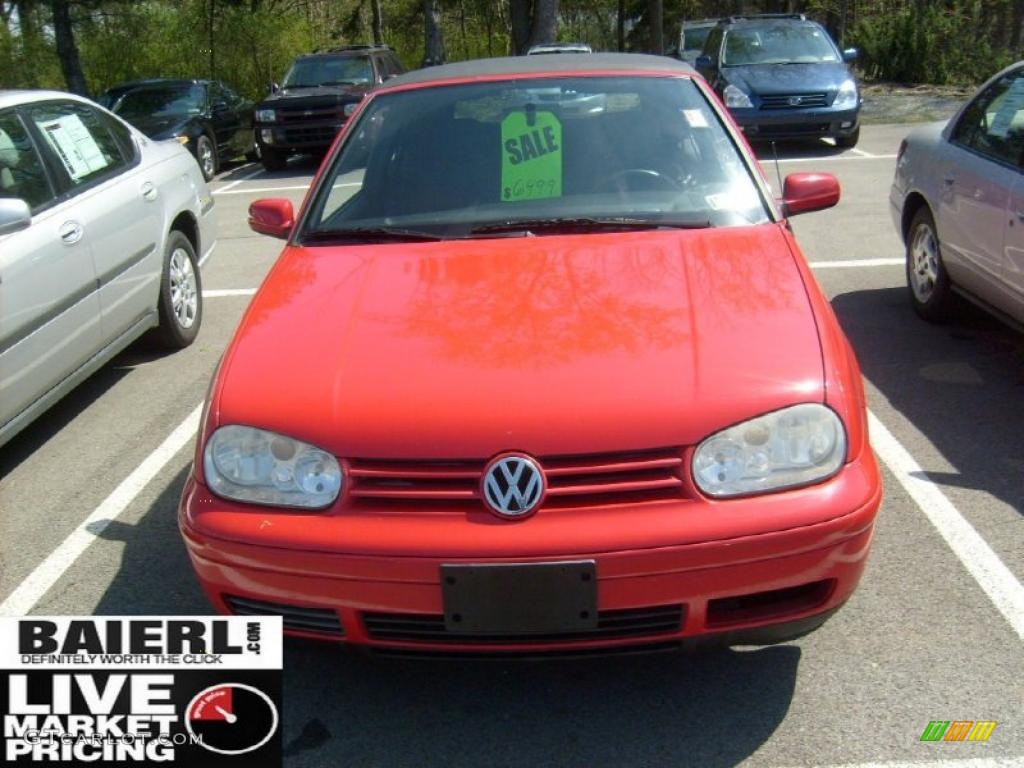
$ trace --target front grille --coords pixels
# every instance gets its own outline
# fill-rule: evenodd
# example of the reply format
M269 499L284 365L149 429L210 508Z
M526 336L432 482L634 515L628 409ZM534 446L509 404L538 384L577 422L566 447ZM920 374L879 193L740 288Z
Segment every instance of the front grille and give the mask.
M761 109L796 109L812 107L822 107L827 106L827 93L799 93L797 94L774 94L761 96Z
M306 607L268 602L233 596L225 596L225 601L235 615L282 615L284 629L306 632L313 632L340 638L344 632L337 613L330 609Z
M682 626L684 609L681 604L633 609L601 611L598 616L598 625L595 629L544 635L482 635L447 631L443 615L376 613L363 613L363 622L368 635L374 640L430 643L497 644L528 644L587 640L591 641L653 636L679 632Z
M336 119L340 120L344 117L342 105L332 105L325 107L311 108L307 109L303 108L299 108L277 109L278 120L285 123L289 122L318 121Z
M547 457L538 459L548 481L547 496L541 508L559 508L676 499L684 496L682 448L582 456ZM404 508L458 510L482 507L480 487L486 463L482 461L396 461L355 459L350 461L347 473L350 497L357 505L400 510Z
M319 126L305 127L289 126L284 131L285 142L289 144L328 144L332 142L339 129L338 127L330 126Z

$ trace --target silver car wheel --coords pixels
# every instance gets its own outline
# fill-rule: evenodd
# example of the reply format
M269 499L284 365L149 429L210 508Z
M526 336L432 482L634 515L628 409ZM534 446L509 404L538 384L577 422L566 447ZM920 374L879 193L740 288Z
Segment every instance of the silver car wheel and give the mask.
M169 277L172 309L179 326L184 329L190 328L196 320L199 299L198 295L196 275L189 254L182 248L177 248L172 252L169 262Z
M197 156L200 167L205 178L209 179L214 175L215 169L215 163L213 147L209 139L204 136L199 139L197 146Z
M915 230L911 244L909 256L911 261L909 272L911 287L917 300L923 304L928 302L934 293L939 274L939 248L936 236L932 228L925 223L920 223Z

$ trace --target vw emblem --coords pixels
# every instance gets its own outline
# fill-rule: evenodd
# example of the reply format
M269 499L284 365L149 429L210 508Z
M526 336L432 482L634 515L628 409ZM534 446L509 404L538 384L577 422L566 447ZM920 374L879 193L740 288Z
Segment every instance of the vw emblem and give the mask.
M545 487L543 472L535 461L523 455L506 455L496 459L485 470L482 486L483 497L489 508L498 515L507 518L519 518L528 515L538 506L544 495Z
M799 96L792 96L788 98L788 104L791 106L799 106L802 102L802 98Z

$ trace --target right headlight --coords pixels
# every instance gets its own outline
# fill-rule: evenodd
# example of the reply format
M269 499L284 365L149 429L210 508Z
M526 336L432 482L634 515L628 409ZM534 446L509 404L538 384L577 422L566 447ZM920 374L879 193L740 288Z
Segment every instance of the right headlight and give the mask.
M331 505L340 495L343 480L341 467L334 456L310 444L276 433L248 426L229 425L218 428L209 439L204 449L203 464L205 480L211 491L223 498L266 505L320 509Z
M725 105L729 108L749 108L753 106L748 94L735 85L729 84L724 89L723 94Z
M838 90L837 95L833 103L833 107L838 108L851 108L857 106L858 97L856 85L854 79L848 79L842 83Z
M692 463L693 480L702 492L713 497L726 497L761 493L811 484L836 474L846 459L846 434L842 422L834 411L821 404L801 404L760 416L709 436L696 449Z
M276 114L274 109L258 109L255 113L256 120L260 122L274 122L276 118Z

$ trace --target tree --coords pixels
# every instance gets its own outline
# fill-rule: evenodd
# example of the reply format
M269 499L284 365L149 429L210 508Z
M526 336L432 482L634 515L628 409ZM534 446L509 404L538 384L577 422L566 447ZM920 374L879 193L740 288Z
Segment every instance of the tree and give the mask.
M423 66L430 66L444 63L446 59L442 27L442 20L438 0L423 0L425 39Z
M513 52L518 55L524 55L531 45L553 42L557 39L558 26L559 0L510 0L511 25Z
M379 45L383 44L384 40L383 33L382 17L381 0L370 0L372 13L372 34L374 44Z
M660 55L664 53L663 31L663 0L649 0L648 5L648 16L650 40L650 52L654 54Z
M68 90L79 95L87 96L88 94L84 73L82 68L74 35L74 29L70 16L68 0L52 0L53 23L57 52Z

